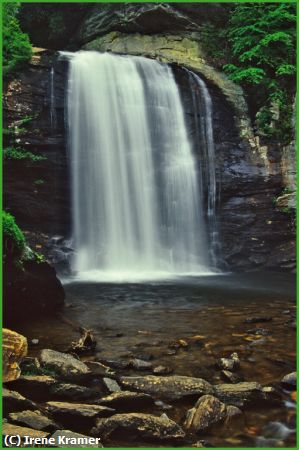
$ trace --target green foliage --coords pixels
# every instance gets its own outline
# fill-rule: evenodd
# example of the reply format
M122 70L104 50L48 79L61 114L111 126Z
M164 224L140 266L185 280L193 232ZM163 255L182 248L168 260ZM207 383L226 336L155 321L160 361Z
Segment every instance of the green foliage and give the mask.
M45 367L37 367L33 368L33 367L29 369L22 369L22 375L25 376L48 375L46 376L50 376L55 378L59 375L53 370L51 370Z
M29 123L33 120L37 118L38 115L34 114L36 115L27 115L23 117L25 118L23 118L19 120L18 120L17 124L18 126L25 125Z
M15 263L19 262L21 259L25 250L25 240L24 236L22 232L15 222L15 218L9 213L3 211L2 214L3 243L3 252L4 262L7 262L9 260Z
M37 162L42 161L46 159L46 157L34 154L33 153L29 151L25 151L25 150L21 148L8 147L4 149L3 150L3 158L6 160L24 161Z
M221 66L227 59L227 54L229 50L227 43L226 32L225 28L219 26L211 23L207 23L202 26L201 33L201 38L202 46L208 55L210 55L216 62L217 60L217 65Z
M26 134L27 130L24 128L15 128L17 129L10 128L9 128L1 130L3 131L3 135L9 137L21 136L25 134Z
M290 194L294 192L295 192L295 190L290 188L290 187L287 186L283 189L282 194L283 195Z
M263 79L265 75L265 71L263 69L256 67L250 67L242 69L241 69L233 64L224 64L223 68L225 72L229 73L230 77L234 82L242 84L242 83L255 84L259 84Z
M26 247L26 249L24 253L24 261L34 261L38 263L41 263L46 261L45 256L33 250L29 247Z
M290 215L292 211L291 212L291 208L287 206L287 207L282 208L281 211L282 212L286 214Z
M34 251L33 254L34 252L35 261L38 263L42 263L46 261L45 256L42 254Z
M204 27L202 40L205 44L205 49L214 57L216 65L222 57L221 64L223 69L233 81L242 85L248 94L249 104L252 97L255 103L251 107L256 120L257 130L262 136L276 140L283 144L289 143L292 138L292 102L294 94L296 63L296 5L292 3L244 3L231 5L228 21L219 29L211 26ZM224 48L221 54L217 48Z
M30 43L28 35L22 32L20 26L18 19L19 4L14 2L12 3L4 3L2 8L3 12L3 72L4 76L10 76L21 68L28 61L29 61L32 55L32 47Z
M43 185L45 182L43 179L38 179L34 181L34 185L39 186Z

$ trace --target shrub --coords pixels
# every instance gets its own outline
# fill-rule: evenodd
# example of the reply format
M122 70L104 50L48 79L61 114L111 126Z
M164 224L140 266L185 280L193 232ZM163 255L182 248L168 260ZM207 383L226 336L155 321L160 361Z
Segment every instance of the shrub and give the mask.
M3 6L3 72L4 76L9 76L21 68L25 63L31 59L32 53L32 47L28 35L22 32L19 24L18 17L19 3L4 3Z
M34 162L42 161L46 159L46 157L34 154L33 153L29 151L25 151L24 149L11 147L6 147L8 148L3 149L3 158L7 160L22 160Z
M22 232L16 223L14 217L9 213L3 211L2 214L3 243L3 255L5 263L9 262L16 263L21 260L25 250L25 240L24 236Z

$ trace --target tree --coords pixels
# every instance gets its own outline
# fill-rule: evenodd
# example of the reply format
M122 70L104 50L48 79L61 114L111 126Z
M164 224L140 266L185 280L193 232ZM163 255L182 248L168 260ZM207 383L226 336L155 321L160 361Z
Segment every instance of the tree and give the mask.
M276 138L283 143L287 143L291 140L292 128L291 122L292 110L291 106L295 82L296 62L295 58L296 52L296 5L292 3L247 3L238 5L232 10L226 32L231 48L230 62L222 66L232 80L244 86L250 94L254 95L256 106L256 123L260 132L267 136ZM272 126L275 116L280 118L277 126ZM259 94L256 96L256 86L259 86Z
M18 70L28 61L29 61L32 55L32 47L30 43L28 35L22 32L18 19L19 3L4 3L3 6L3 73L5 77L9 76Z

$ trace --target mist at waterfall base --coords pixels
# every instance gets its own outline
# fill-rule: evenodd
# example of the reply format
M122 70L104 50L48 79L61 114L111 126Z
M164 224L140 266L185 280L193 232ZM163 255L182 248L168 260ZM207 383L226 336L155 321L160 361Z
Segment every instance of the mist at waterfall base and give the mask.
M123 56L94 52L80 52L69 55L70 65L68 87L68 114L69 144L72 186L73 236L74 255L72 267L76 279L94 281L140 281L172 278L179 276L195 275L207 276L219 273L215 268L215 250L218 236L216 227L215 210L216 186L215 177L211 101L208 91L203 81L193 74L193 81L198 83L204 105L204 116L199 127L202 145L198 148L189 139L180 95L172 70L168 65L142 57ZM201 152L205 164L195 155Z

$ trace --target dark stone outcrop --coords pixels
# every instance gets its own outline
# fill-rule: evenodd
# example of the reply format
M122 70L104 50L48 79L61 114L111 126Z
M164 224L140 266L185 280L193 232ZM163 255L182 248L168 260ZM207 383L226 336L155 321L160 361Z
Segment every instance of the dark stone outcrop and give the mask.
M21 321L26 320L30 317L37 317L41 315L54 313L58 309L63 306L65 295L64 290L56 275L56 270L46 262L41 262L25 260L22 264L22 267L4 264L4 284L3 288L4 308L4 322L9 325Z
M175 5L167 4L160 4L147 3L143 4L120 4L99 5L95 5L87 15L76 37L79 43L84 43L90 41L95 37L101 35L114 31L133 33L139 32L143 34L150 34L189 31L199 31L199 25L192 20L192 15L187 15L177 9Z
M4 136L4 147L9 146L20 147L46 159L34 162L21 160L17 161L4 159L4 204L14 215L22 230L37 231L54 235L68 233L70 224L70 211L68 166L66 149L64 116L65 98L65 87L67 68L66 63L58 60L55 52L35 49L31 63L14 80L7 82L4 88L3 106L4 110L4 128L13 127L18 127L22 129L22 133L16 137ZM54 114L51 121L51 88L55 96L55 105L52 105ZM18 125L20 120L28 117L33 118L24 125ZM54 78L51 80L51 70L54 66Z

